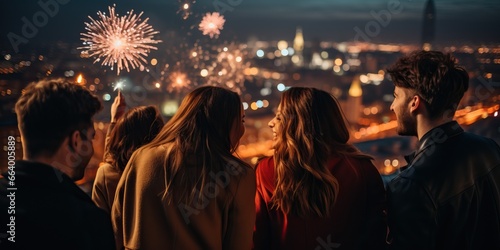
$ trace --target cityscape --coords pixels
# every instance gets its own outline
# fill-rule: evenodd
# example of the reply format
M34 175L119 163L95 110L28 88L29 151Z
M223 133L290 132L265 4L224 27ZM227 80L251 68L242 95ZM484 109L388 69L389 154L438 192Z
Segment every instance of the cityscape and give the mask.
M129 69L124 67L118 74L116 66L103 65L83 49L82 40L62 40L36 43L35 38L27 44L21 38L3 43L0 52L0 135L3 147L0 159L1 171L6 166L7 136L16 136L16 156L22 157L22 150L14 108L15 103L28 83L48 77L64 77L87 87L103 102L104 108L95 118L96 137L94 142L95 154L87 169L86 177L79 182L84 190L89 191L95 172L103 158L104 138L110 119L110 107L118 91L122 92L129 108L142 105L157 105L166 121L175 113L184 95L195 87L207 84L222 86L238 92L241 96L246 116L246 132L241 140L236 154L253 165L262 157L272 155L271 143L272 133L267 124L273 117L282 92L292 86L310 86L327 91L338 99L351 130L351 141L363 152L373 156L375 165L386 182L406 164L403 156L412 152L418 143L417 138L399 136L396 132L397 122L394 114L390 109L394 87L386 70L397 58L416 50L437 50L452 53L458 61L469 73L470 80L469 87L455 114L455 118L466 130L491 138L500 144L500 121L498 114L500 107L500 40L493 36L491 40L481 42L437 42L440 8L439 1L428 0L411 3L421 7L419 29L411 32L419 33L420 41L406 42L383 41L376 38L381 29L391 20L391 14L401 10L396 2L387 1L387 10L377 12L365 26L351 27L355 34L352 40L319 39L308 35L308 26L296 25L293 30L281 38L262 39L252 36L247 38L229 39L224 35L226 28L220 30L221 35L218 39L200 34L190 34L200 31L188 21L198 13L214 11L194 8L195 2L172 1L179 5L176 15L179 19L188 20L184 28L177 30L160 30L155 49L151 49L141 64ZM62 11L64 3L70 5L69 1L54 1ZM227 26L231 22L230 15L236 15L234 9L226 18ZM77 35L84 31L83 24L80 30L73 30ZM225 8L239 8L225 4ZM7 38L12 32L1 35ZM96 17L94 12L86 15Z

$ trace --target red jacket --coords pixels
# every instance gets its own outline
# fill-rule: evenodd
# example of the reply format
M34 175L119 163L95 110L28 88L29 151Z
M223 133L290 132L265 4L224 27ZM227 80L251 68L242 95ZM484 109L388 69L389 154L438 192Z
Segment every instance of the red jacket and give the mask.
M273 157L262 160L258 165L256 171L257 190L255 199L256 205L256 222L254 232L254 249L378 249L385 248L385 240L387 228L386 223L385 208L386 204L384 187L380 175L370 160L348 157L334 157L328 163L329 169L339 183L339 189L335 205L331 209L331 216L327 218L314 217L305 219L292 215L284 214L281 210L271 209L271 200L275 187L276 180Z

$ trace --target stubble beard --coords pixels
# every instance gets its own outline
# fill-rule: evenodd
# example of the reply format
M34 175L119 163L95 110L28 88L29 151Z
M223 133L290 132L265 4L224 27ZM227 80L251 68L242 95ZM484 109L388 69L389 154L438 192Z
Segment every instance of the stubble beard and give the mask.
M398 125L397 132L399 135L406 136L417 136L416 119L412 117L410 113L404 110L398 119Z

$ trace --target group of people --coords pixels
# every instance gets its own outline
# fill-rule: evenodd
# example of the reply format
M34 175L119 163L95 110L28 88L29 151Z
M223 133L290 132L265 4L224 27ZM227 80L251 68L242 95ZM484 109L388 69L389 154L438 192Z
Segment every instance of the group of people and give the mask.
M93 153L92 139L95 132L92 118L102 107L98 99L83 87L60 80L47 80L29 85L15 105L24 155L15 165L15 215L5 213L12 204L11 187L7 178L0 179L0 246L16 249L48 248L53 249L500 249L500 148L493 140L465 132L452 117L469 83L468 73L457 64L451 55L433 51L418 51L401 58L387 70L394 84L394 100L391 107L398 121L398 134L418 137L419 146L415 153L406 157L408 164L385 188L371 157L361 152L349 142L349 130L337 100L329 92L309 87L293 87L283 92L275 116L268 124L272 131L274 156L262 159L254 168L236 156L235 151L245 130L245 115L239 94L224 88L212 86L198 87L185 97L175 115L165 125L155 106L137 107L125 112L125 100L120 93L112 104L111 121L106 140L104 162L98 170L91 199L72 182L83 177L84 169ZM15 243L1 235L10 230L12 215L15 222Z

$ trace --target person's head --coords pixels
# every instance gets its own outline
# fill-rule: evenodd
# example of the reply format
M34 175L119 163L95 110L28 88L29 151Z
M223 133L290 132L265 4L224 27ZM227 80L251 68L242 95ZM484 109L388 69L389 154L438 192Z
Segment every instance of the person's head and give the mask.
M55 159L56 164L71 168L70 172L64 171L76 180L83 178L85 168L93 154L93 147L92 140L95 133L93 125L93 116L103 107L98 99L85 88L81 86L68 82L62 79L44 80L28 85L24 92L15 105L19 129L21 134L25 159L34 160L42 158L47 159L54 157L63 148L73 155L64 159Z
M395 86L394 96L395 98L391 106L391 110L395 112L398 122L398 133L402 135L417 135L417 130L416 117L417 113L421 114L430 121L445 120L451 120L461 99L468 88L469 81L469 77L465 69L457 65L455 59L450 54L446 54L436 51L417 51L401 58L393 65L387 69Z
M275 150L274 156L277 172L277 185L274 196L274 204L287 213L291 212L303 216L313 215L326 216L334 203L338 182L329 171L327 165L328 159L335 155L345 155L369 158L361 153L351 145L347 143L349 139L349 132L341 109L335 98L327 92L313 88L299 87L293 87L283 92L276 116L267 124L273 129L273 146Z
M165 138L178 139L178 143L184 145L186 150L197 152L203 148L210 147L213 149L218 148L232 152L236 149L240 139L245 132L244 121L244 113L239 95L235 92L224 88L212 86L203 86L191 91L183 100L177 112L168 122L160 133L160 136L154 141L161 141Z
M155 106L139 106L131 109L122 116L118 121L110 135L109 148L109 159L106 160L114 166L123 171L123 170L134 151L143 145L152 141L163 127L164 123L162 118L158 110Z
M209 177L210 171L214 174L224 170L228 161L243 163L232 155L245 131L244 122L244 113L239 95L232 91L224 88L212 86L203 86L193 90L185 97L176 113L165 125L159 134L147 147L154 147L167 144L169 151L167 158L170 163L167 172L167 200L172 201L172 195L189 202L193 200L193 189L198 188L203 189L211 179ZM173 192L168 192L171 188Z
M349 139L349 132L339 105L335 98L325 91L313 88L301 87L293 87L283 93L275 116L268 124L272 129L274 138L273 147L278 151L282 150L287 151L295 139L301 142L300 146L312 148L315 146L325 145L329 151L330 143L341 144L346 144Z

